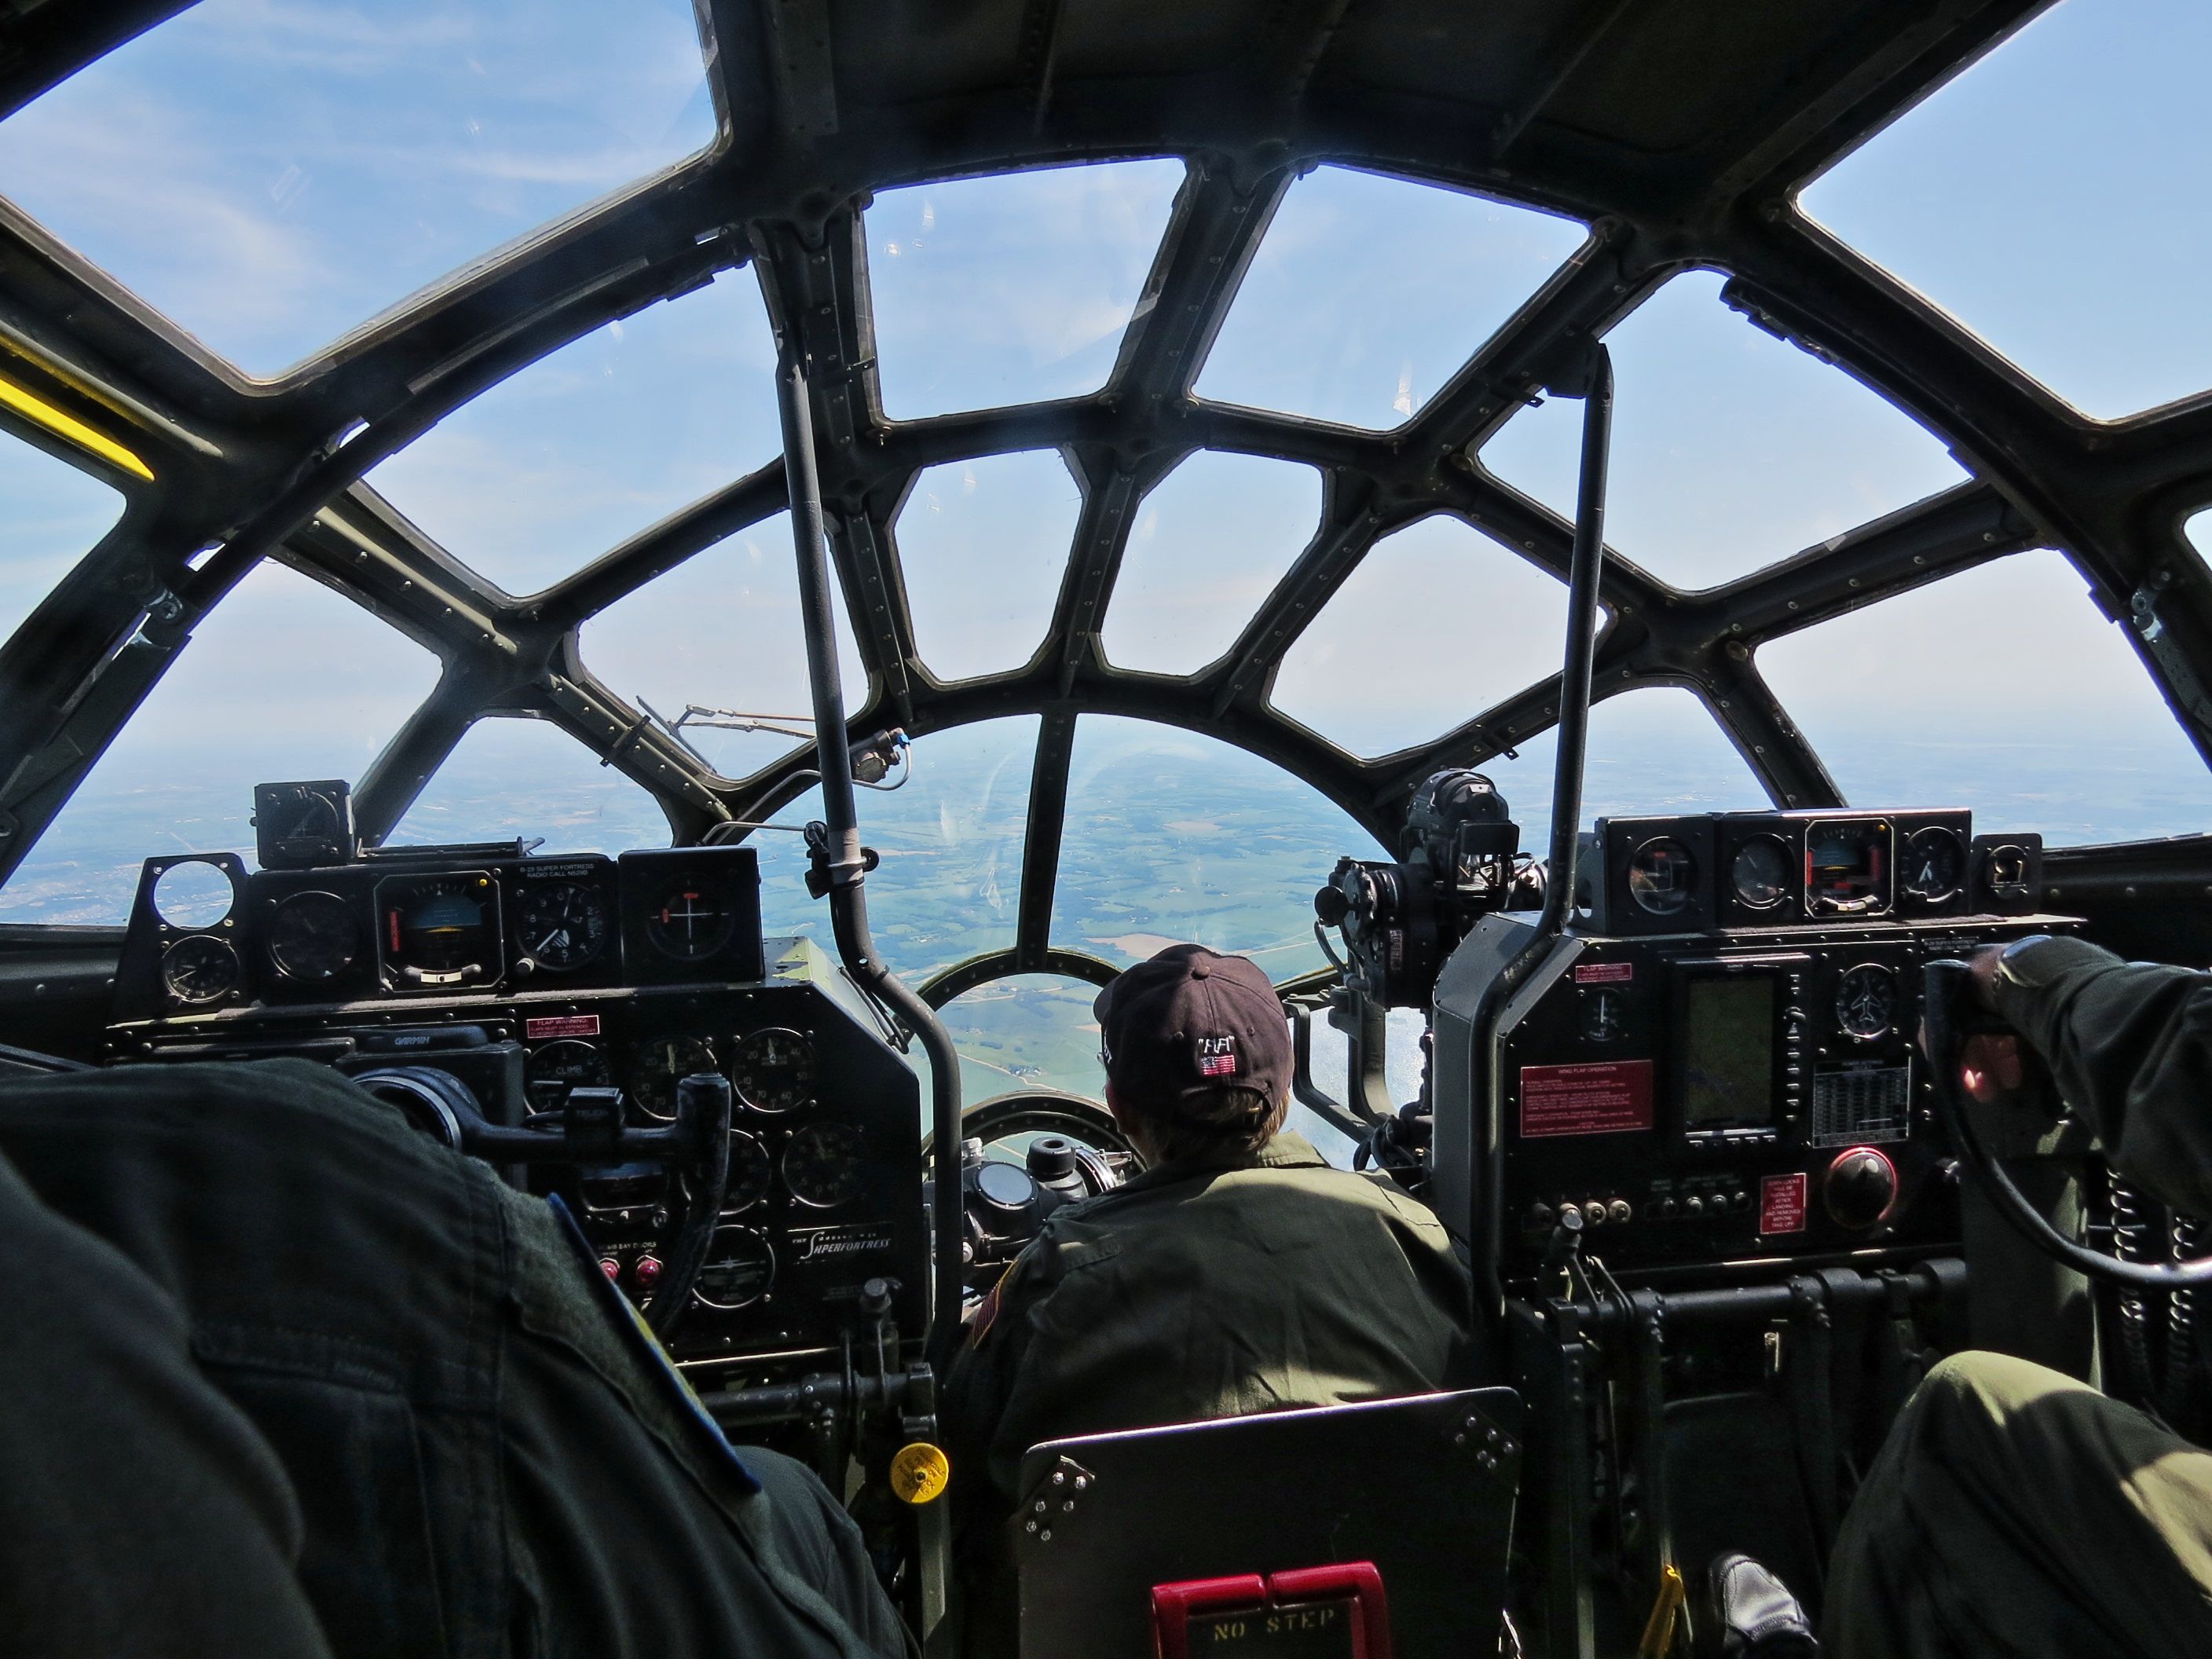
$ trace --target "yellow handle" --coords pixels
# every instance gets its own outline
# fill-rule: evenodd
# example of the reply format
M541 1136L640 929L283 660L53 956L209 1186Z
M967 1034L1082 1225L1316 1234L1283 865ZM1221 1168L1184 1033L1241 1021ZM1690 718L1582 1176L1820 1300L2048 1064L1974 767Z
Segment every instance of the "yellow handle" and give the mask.
M1664 1659L1673 1648L1677 1620L1686 1597L1685 1583L1678 1569L1671 1564L1664 1567L1659 1590L1638 1648L1638 1659Z

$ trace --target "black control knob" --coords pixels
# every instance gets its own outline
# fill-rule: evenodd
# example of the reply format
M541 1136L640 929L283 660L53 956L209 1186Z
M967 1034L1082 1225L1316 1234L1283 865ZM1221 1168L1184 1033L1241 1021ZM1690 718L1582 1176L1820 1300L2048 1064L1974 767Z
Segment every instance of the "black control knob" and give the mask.
M1873 1227L1886 1218L1898 1197L1899 1184L1895 1169L1888 1157L1875 1147L1850 1148L1835 1157L1821 1182L1822 1200L1831 1217L1840 1225L1854 1231Z
M1040 1183L1049 1184L1066 1179L1075 1172L1077 1158L1073 1146L1066 1138L1059 1136L1041 1136L1030 1144L1024 1155L1027 1171Z

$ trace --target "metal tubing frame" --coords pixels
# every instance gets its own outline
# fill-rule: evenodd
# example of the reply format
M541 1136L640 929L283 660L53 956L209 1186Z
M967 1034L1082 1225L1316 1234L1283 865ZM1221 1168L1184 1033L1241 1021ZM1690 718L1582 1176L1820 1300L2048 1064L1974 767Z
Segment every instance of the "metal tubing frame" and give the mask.
M1551 845L1544 904L1527 940L1486 988L1474 1017L1475 1076L1490 1097L1490 1110L1477 1115L1478 1133L1469 1135L1470 1164L1468 1177L1468 1192L1486 1194L1482 1251L1473 1291L1477 1323L1498 1316L1505 1303L1499 1265L1502 1245L1502 1170L1494 1091L1489 1087L1498 1018L1509 998L1525 981L1564 931L1574 899L1584 758L1603 566L1603 515L1612 422L1613 383L1609 353L1602 343L1590 343L1577 384L1559 395L1581 395L1585 402L1577 517L1570 574L1566 637L1559 694Z
M778 343L778 392L798 579L827 837L828 898L839 957L855 980L917 1035L930 1061L934 1190L932 1315L927 1352L941 1364L957 1340L962 1309L961 1088L957 1054L949 1032L929 1004L889 970L873 945L865 898L865 860L860 844L834 617L805 349L795 325L785 317L764 259L758 265Z

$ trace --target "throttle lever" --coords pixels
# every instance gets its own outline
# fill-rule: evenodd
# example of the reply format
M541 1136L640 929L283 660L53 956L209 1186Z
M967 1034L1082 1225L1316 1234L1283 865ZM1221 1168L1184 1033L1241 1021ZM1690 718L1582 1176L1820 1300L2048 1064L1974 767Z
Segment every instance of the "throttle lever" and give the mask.
M1986 1152L1960 1097L1961 1042L1964 1036L2011 1030L1974 1006L1970 965L1955 958L1929 961L1924 967L1923 1008L1923 1037L1933 1074L1931 1086L1940 1125L1972 1176L1981 1183L2000 1213L2034 1249L2087 1275L2146 1290L2167 1291L2212 1285L2212 1256L2172 1264L2134 1263L2103 1255L2065 1237L2022 1194L1999 1163Z

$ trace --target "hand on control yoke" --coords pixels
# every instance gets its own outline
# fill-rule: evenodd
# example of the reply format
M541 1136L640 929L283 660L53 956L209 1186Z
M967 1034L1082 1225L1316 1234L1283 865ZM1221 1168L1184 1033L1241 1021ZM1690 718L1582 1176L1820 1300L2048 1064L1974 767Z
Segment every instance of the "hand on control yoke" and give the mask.
M2014 1103L2025 1087L2027 1072L2018 1036L2009 1031L1974 1031L1963 1034L1959 1047L1960 1084L1977 1104ZM1969 993L1974 1004L1988 1013L1996 1012L1996 983L2004 945L1993 944L1977 951L1967 961ZM1924 1018L1918 1036L1923 1056L1935 1060Z

